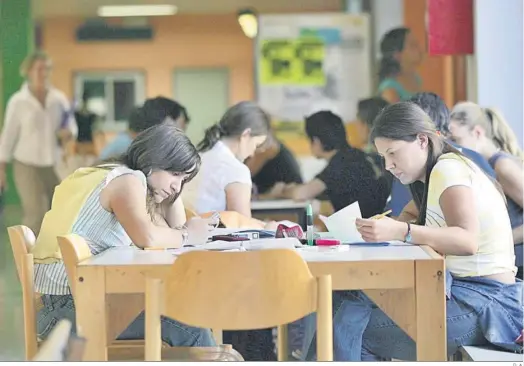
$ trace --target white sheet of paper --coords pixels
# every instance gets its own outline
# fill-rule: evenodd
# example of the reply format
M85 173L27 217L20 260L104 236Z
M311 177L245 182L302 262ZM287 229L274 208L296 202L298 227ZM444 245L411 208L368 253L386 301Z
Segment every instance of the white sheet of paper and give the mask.
M340 210L328 217L319 215L319 217L325 225L329 232L337 239L344 243L361 242L363 241L362 237L358 231L355 222L356 218L362 218L359 204L358 201Z

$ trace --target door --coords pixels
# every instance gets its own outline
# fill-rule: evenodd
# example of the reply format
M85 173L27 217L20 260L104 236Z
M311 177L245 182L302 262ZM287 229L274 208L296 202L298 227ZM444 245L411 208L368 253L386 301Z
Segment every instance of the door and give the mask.
M187 130L187 135L195 145L203 139L206 128L218 122L221 117L225 112L229 105L229 72L227 68L177 68L174 73L174 89L173 91L174 99L183 105L187 110L190 120Z

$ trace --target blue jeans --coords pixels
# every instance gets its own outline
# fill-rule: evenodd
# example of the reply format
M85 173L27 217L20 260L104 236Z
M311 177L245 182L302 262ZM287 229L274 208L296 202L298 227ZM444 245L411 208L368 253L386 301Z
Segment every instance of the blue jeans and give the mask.
M523 328L522 281L507 285L496 281L482 278L456 279L450 278L450 295L446 302L448 357L454 354L460 346L493 344L512 351L522 352L522 348L513 343ZM333 292L334 321L334 360L339 361L372 361L389 360L393 358L407 361L416 360L416 343L401 329L361 291ZM310 346L307 358L314 359L314 348Z
M76 319L74 303L71 295L42 295L43 308L37 313L37 331L38 335L42 340L46 338L58 321L65 318L71 321L73 325L72 332L76 334ZM203 347L216 345L210 330L191 327L185 325L167 317L162 317L161 322L161 335L163 341L171 346ZM117 339L120 340L131 340L144 339L145 331L145 313L141 312L137 317Z

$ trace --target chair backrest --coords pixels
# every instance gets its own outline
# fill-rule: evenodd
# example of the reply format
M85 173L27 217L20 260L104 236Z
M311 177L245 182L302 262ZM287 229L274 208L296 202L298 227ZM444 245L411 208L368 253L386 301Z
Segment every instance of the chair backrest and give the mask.
M74 234L69 234L64 236L60 236L57 238L62 257L65 267L73 299L75 296L75 281L77 270L77 264L82 261L92 256L90 249L85 239L78 235Z
M72 323L68 319L63 319L58 322L49 335L32 361L41 361L63 362L61 361L76 362L81 361L84 351L85 342L71 343L70 344ZM74 349L70 349L72 345Z
M305 261L295 251L278 249L247 252L228 252L196 251L183 254L174 263L165 282L165 306L164 315L172 317L185 324L204 328L242 330L267 328L289 323L315 311L317 307L317 281L311 274Z
M24 320L24 329L25 351L26 360L31 360L37 351L38 347L36 328L36 308L35 304L33 255L30 253L36 242L34 233L26 226L19 225L6 228L8 233L18 276L22 287L22 301Z

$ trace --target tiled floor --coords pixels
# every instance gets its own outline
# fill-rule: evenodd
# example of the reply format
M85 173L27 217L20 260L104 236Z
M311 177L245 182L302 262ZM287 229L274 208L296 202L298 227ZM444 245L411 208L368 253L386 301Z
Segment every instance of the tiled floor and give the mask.
M23 319L21 291L7 234L6 227L13 225L20 224L21 211L19 207L15 206L7 206L0 214L0 361L7 361L24 360Z

